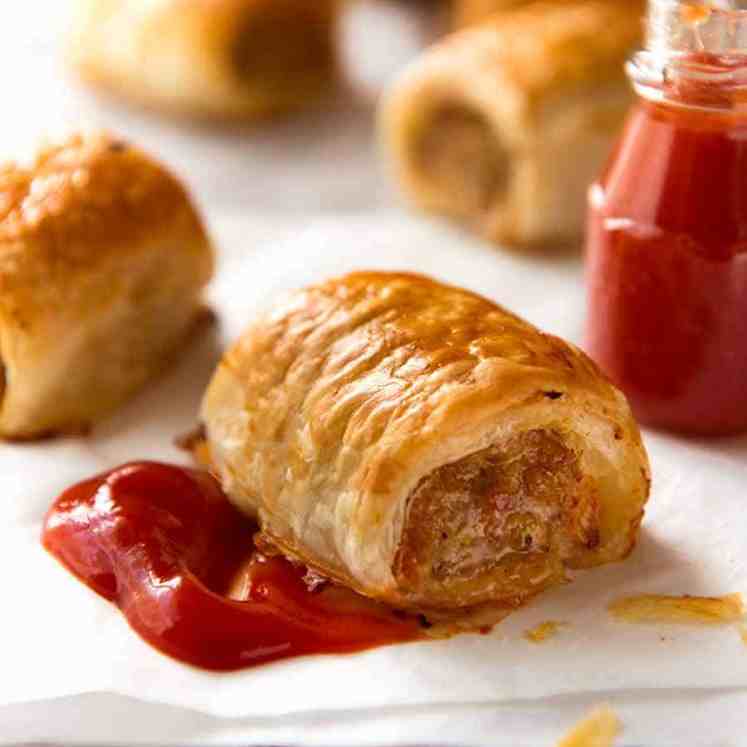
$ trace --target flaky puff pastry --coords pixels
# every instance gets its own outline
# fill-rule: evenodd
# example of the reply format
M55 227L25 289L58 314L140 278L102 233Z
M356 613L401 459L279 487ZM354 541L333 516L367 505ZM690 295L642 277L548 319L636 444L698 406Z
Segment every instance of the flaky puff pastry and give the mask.
M381 138L395 177L411 203L423 210L457 218L494 242L519 246L543 246L572 243L583 234L586 188L598 173L620 127L632 97L623 69L625 58L640 38L641 26L637 3L582 0L563 2L548 0L503 13L478 26L456 33L432 48L406 70L385 98L381 114Z
M185 340L202 312L201 292L212 274L212 250L200 221L179 181L144 153L106 134L73 137L40 153L30 168L13 165L0 168L0 362L2 366L2 396L0 400L0 437L26 438L85 429L121 402L163 366Z
M512 609L546 587L564 582L566 568L585 568L624 558L633 547L649 489L649 467L638 429L624 398L581 351L540 331L482 297L414 274L356 273L293 293L256 321L224 356L205 395L201 412L215 469L235 506L258 518L264 538L283 553L364 594L396 606L431 613L472 612L489 607Z
M74 66L84 80L137 103L173 113L205 118L255 118L309 105L330 87L334 76L334 37L338 0L76 0L69 55Z

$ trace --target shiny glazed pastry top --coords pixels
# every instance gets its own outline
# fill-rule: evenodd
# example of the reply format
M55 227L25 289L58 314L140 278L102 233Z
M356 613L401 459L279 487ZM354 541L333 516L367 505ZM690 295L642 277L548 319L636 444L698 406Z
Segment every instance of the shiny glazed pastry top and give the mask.
M0 361L2 365L2 398L0 402L0 437L25 438L84 429L113 408L168 362L178 347L185 341L202 311L201 294L213 271L212 250L199 218L181 184L159 164L126 142L105 134L77 135L43 150L29 167L10 165L0 168Z
M136 103L172 113L211 118L254 118L301 107L315 100L331 86L335 68L334 39L338 0L158 0L75 0L69 54L72 65L84 80Z
M624 558L633 547L649 489L649 467L639 432L622 395L608 383L585 355L565 342L545 334L495 304L472 293L410 274L356 273L293 293L263 314L225 354L204 397L202 414L214 466L231 501L259 520L265 540L281 552L362 593L400 607L438 613L487 607L511 609L548 586L564 582L566 568L584 568Z

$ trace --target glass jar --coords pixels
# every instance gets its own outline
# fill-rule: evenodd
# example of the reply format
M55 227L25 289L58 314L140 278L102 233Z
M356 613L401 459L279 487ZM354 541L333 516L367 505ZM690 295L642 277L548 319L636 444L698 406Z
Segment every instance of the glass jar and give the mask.
M638 96L619 143L600 179L590 188L587 246L588 309L587 342L590 354L628 397L640 421L653 425L699 434L724 434L747 430L747 9L717 7L703 0L650 0L647 49L631 60L627 69Z

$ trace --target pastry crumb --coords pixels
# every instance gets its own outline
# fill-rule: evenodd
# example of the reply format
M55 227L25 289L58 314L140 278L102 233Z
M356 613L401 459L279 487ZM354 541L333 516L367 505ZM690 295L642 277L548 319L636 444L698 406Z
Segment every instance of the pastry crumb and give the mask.
M740 636L744 644L747 646L747 624L742 623L738 627L738 631L739 629Z
M197 466L210 470L212 469L213 465L206 433L204 425L199 425L192 430L175 438L174 443L180 449L189 453Z
M605 705L597 708L581 721L562 739L558 742L556 747L612 747L616 737L622 732L622 724L614 711L609 706Z
M734 594L721 597L665 596L644 594L624 598L616 601L609 605L608 609L612 616L625 622L642 624L655 623L710 625L720 625L738 622L743 618L745 611L741 594Z
M567 626L567 623L555 621L546 621L524 632L523 637L528 641L534 644L540 644L556 636L559 632L561 628Z

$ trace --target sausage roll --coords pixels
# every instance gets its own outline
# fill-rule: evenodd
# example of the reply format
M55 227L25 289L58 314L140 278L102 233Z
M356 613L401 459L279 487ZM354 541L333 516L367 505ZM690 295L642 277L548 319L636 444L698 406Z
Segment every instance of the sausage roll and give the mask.
M631 98L623 67L627 55L639 40L641 23L634 3L587 0L560 3L547 0L499 15L482 25L456 33L429 50L402 75L384 101L381 118L382 139L396 176L409 200L423 210L447 215L466 222L494 242L523 246L571 243L582 235L586 189L600 168L620 127Z
M72 63L84 80L141 104L197 117L246 118L261 116L305 106L330 87L334 69L334 37L337 0L159 0L75 0L71 55Z
M29 168L13 165L0 168L0 355L2 395L0 402L0 437L25 438L84 429L117 405L160 369L187 337L203 310L200 293L212 274L212 251L200 221L180 183L144 153L104 134L72 137L65 143L44 149Z
M482 297L414 274L356 273L292 294L256 321L224 356L204 397L202 415L214 468L234 505L259 520L264 540L328 578L397 607L435 614L514 608L543 589L564 582L567 568L586 568L624 558L633 548L649 490L649 467L638 429L625 400L580 350L542 332Z

